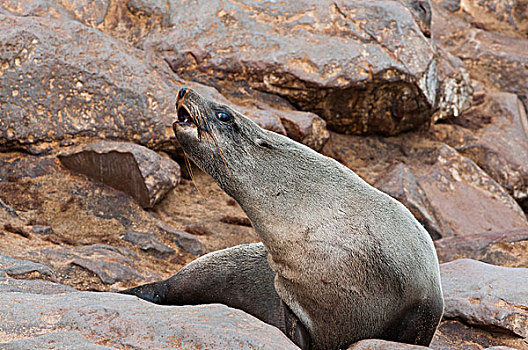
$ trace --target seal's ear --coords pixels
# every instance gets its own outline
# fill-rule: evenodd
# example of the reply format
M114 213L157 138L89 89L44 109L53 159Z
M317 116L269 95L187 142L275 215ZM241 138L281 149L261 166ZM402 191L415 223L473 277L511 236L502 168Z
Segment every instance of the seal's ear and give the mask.
M263 148L269 149L272 150L276 148L270 144L270 143L263 139L257 139L255 142L257 145Z

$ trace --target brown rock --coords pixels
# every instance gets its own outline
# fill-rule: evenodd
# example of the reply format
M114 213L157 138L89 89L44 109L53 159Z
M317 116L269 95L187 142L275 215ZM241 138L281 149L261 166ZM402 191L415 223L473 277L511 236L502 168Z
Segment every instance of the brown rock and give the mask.
M437 255L441 263L463 258L478 260L491 264L514 267L528 267L528 229L518 229L514 230L501 232L488 232L473 234L465 236L443 238L434 242L436 247Z
M424 225L434 238L465 235L477 232L496 231L527 227L528 223L524 214L516 202L506 191L469 159L462 156L452 148L444 144L428 140L420 134L410 134L389 138L350 136L333 134L324 148L323 153L340 161L371 183L402 201Z
M174 106L175 94L180 86L168 70L164 62L133 47L74 21L34 17L20 17L0 14L0 43L6 49L0 50L0 98L3 102L0 108L0 149L16 147L26 149L34 153L49 150L49 144L58 141L65 145L84 137L110 138L132 141L149 147L162 148L174 138L171 127L174 117Z
M528 7L525 1L517 0L495 1L497 0L477 1L443 0L433 0L447 10L457 15L466 19L472 26L489 31L495 31L513 37L524 38L528 38Z
M174 70L183 77L208 82L212 79L223 90L234 84L245 84L254 89L282 96L299 109L313 112L324 118L330 127L341 132L361 134L368 133L394 134L414 128L428 121L434 109L439 87L436 75L435 51L430 42L422 33L414 19L416 14L397 1L372 2L358 1L339 5L329 1L302 0L286 4L269 2L251 1L242 3L226 1L211 1L204 3L185 3L185 10L173 12L173 27L148 36L143 46L161 52Z
M4 288L4 281L0 281L0 335L0 348L5 349L42 349L46 348L77 349L92 349L141 348L156 349L171 348L194 349L227 349L231 348L281 350L298 349L288 338L277 329L241 311L217 304L213 305L185 306L162 306L149 303L132 296L111 293L75 292L61 290L54 285L43 287L43 281L23 281L23 286L18 288ZM40 291L41 287L49 293L43 295ZM12 311L16 304L16 312Z
M127 143L103 141L78 148L64 153L59 156L62 163L70 169L86 175L95 180L120 190L132 196L143 208L151 208L164 197L166 193L177 185L180 180L180 168L178 164L170 159L162 156L153 151L138 145Z
M483 329L479 327L472 327L459 321L453 320L445 320L440 325L430 345L430 349L441 350L481 350L485 348L488 350L525 349L528 347L526 340L512 334L497 330L487 328Z
M471 26L460 17L446 11L438 5L433 5L433 39L451 53L461 59L465 64L472 78L482 82L488 87L517 94L523 102L526 108L528 101L528 40L523 33L525 39L515 38L499 33L486 31ZM509 1L500 2L494 1L477 2L465 1L464 4L480 4L468 6L495 6L496 9L502 7L498 4L509 4L518 3L526 22L526 6L523 2Z
M408 344L400 343L389 341L374 339L366 339L368 340L363 340L356 343L348 347L348 350L425 350L429 348L422 346Z
M448 144L453 147L459 152L472 160L511 194L516 200L522 200L528 198L528 122L524 107L515 94L508 93L480 91L475 95L473 107L465 112L460 117L449 120L451 124L439 124L433 126L432 131L437 139Z
M512 268L492 265L469 259L461 259L452 262L441 264L441 277L445 303L444 312L444 319L458 319L468 324L490 329L499 329L523 338L528 338L528 268Z

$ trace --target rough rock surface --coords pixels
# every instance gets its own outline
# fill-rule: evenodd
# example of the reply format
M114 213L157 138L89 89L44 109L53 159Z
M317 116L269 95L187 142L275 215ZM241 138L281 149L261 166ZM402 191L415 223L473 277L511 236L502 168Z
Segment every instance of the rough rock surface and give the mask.
M23 281L34 287L16 292L0 284L0 348L7 349L91 348L96 349L131 348L224 348L297 349L277 328L267 325L244 312L221 305L193 306L176 307L155 305L127 295L107 293L73 292L67 289L45 294L32 291L45 282L39 281Z
M517 200L525 200L528 196L528 121L524 107L515 94L500 92L486 91L482 89L474 95L473 106L459 117L451 119L448 124L437 124L432 127L432 131L437 139L448 144L453 147L459 152L472 160L511 194Z
M337 131L356 134L373 133L395 134L428 122L436 106L437 99L441 94L437 77L435 51L429 39L424 36L415 19L415 13L398 1L358 1L340 4L329 1L306 0L287 3L248 1L242 3L225 0L186 3L185 10L173 12L170 28L148 35L142 46L162 53L174 71L183 77L209 83L212 79L220 88L234 84L282 96L299 109L316 113L325 119L330 127ZM446 109L453 106L437 106Z
M385 138L333 134L323 149L323 153L336 159L355 171L367 181L403 202L422 223L434 238L465 235L478 232L497 231L528 227L526 217L517 203L505 190L471 160L461 155L454 149L442 143L432 141L419 134L408 134L396 137Z
M515 267L523 267L528 268L528 229L518 229L514 230L501 232L490 232L478 233L465 236L453 237L446 238L435 241L436 250L440 262L446 262L463 258L478 260L491 264L496 265Z
M506 332L510 332L521 338L528 338L528 268L515 268L496 266L469 259L462 259L447 263L441 265L441 274L445 303L444 318L451 319L458 319L468 324L491 328L496 327Z
M427 347L407 344L387 341L375 339L369 339L367 340L363 340L356 343L348 347L348 350L424 350L429 348Z
M59 156L62 163L70 169L86 175L95 180L120 190L130 195L144 208L151 208L163 198L167 192L176 186L180 180L180 168L177 163L145 147L128 143L103 141L97 143L89 144L74 150L69 150Z
M466 22L463 18L465 13L461 8L453 13L447 11L439 5L433 4L433 17L432 24L433 39L448 51L462 60L465 64L472 78L485 83L488 87L517 94L527 108L528 104L528 39L525 32L517 32L517 36L522 36L523 38L509 36L505 34L483 30L478 20L471 23ZM527 7L523 1L463 1L464 4L480 4L474 6L489 6L498 10L504 4L518 3L518 7L525 26L528 22Z

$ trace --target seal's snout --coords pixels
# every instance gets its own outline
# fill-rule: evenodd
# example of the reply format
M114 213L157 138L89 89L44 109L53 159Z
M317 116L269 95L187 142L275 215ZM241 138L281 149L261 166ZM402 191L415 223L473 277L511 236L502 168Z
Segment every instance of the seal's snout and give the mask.
M184 87L180 89L178 93L178 99L182 99L185 95L187 91L187 89L188 88Z
M178 121L180 123L184 123L189 124L191 123L196 124L188 111L186 107L180 106L177 111Z

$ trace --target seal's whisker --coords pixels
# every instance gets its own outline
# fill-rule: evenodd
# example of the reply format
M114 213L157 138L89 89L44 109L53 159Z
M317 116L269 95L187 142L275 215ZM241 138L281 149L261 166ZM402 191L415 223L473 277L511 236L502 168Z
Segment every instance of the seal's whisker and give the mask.
M183 151L184 157L184 162L189 175L191 179L191 181L198 192L203 198L204 196L200 190L199 189L195 180L194 176L190 162L189 157L185 151Z

